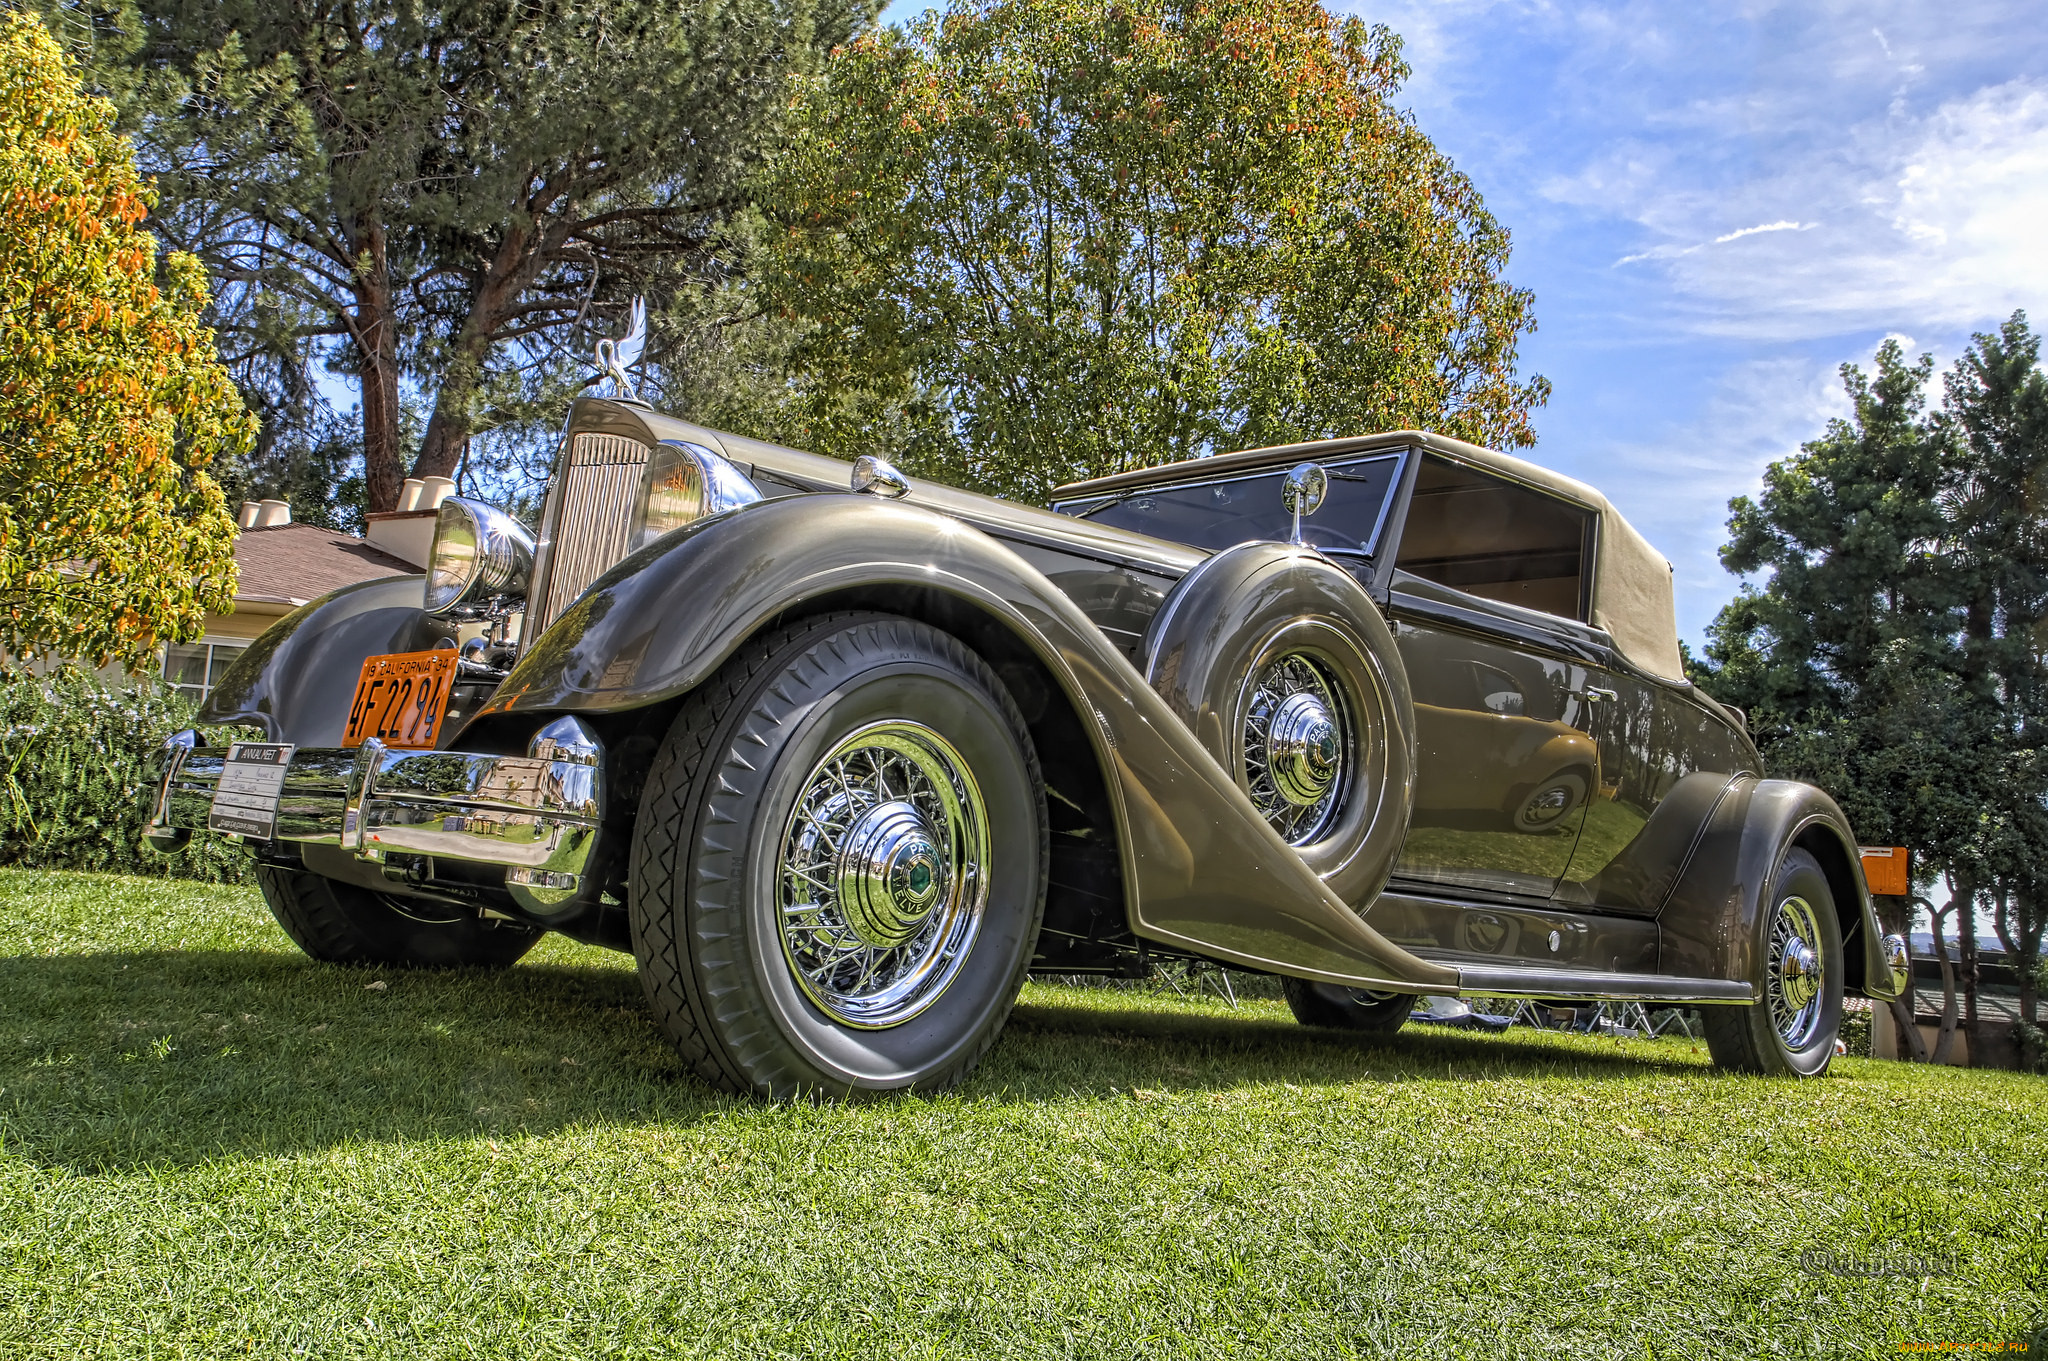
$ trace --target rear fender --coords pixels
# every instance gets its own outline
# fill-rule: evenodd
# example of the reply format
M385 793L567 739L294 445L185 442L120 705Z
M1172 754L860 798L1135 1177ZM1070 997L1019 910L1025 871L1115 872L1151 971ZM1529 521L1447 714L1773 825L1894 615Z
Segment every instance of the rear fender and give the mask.
M1883 958L1882 935L1861 870L1852 830L1836 802L1819 788L1797 782L1738 776L1719 799L1660 913L1660 972L1693 977L1720 978L1750 982L1762 992L1765 964L1758 937L1761 915L1770 908L1769 890L1785 854L1797 845L1818 859L1832 889L1845 949L1845 984L1880 999L1891 997L1889 968Z
M627 711L665 702L700 684L753 634L772 623L865 591L891 590L902 600L933 592L994 619L1035 655L1073 708L1104 778L1117 830L1129 922L1135 934L1251 967L1358 985L1454 988L1455 971L1411 956L1373 930L1322 883L1259 817L1245 796L1118 650L1058 588L1011 550L968 524L909 504L864 496L823 494L776 500L699 522L651 544L604 575L533 644L476 721L521 714Z

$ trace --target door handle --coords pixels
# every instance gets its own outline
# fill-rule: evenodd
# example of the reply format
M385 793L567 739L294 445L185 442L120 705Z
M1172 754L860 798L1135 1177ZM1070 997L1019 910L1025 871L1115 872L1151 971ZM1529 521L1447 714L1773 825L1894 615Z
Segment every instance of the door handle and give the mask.
M1597 702L1613 702L1619 699L1616 690L1600 687L1588 687L1583 690L1571 692L1574 696L1582 698L1590 703Z

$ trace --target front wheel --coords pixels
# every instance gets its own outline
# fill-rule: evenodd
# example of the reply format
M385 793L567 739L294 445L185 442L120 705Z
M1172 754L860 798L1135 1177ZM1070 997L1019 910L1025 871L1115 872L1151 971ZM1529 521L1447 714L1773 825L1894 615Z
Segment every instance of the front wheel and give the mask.
M1759 926L1758 947L1763 966L1763 997L1747 1007L1714 1006L1701 1009L1710 1054L1720 1068L1772 1076L1815 1077L1825 1072L1831 1061L1841 1017L1844 988L1844 951L1832 891L1818 861L1807 851L1793 847L1783 858Z
M1296 1019L1303 1024L1387 1036L1400 1030L1412 1012L1417 999L1411 995L1345 987L1340 985L1289 978L1282 978L1283 995Z
M785 628L749 644L684 703L648 776L634 840L630 903L635 952L648 998L671 1041L699 1075L723 1089L778 1098L801 1095L861 1096L896 1090L941 1091L963 1079L994 1040L1020 991L1043 913L1049 830L1039 764L1014 700L988 667L956 639L917 621L887 616L833 615Z

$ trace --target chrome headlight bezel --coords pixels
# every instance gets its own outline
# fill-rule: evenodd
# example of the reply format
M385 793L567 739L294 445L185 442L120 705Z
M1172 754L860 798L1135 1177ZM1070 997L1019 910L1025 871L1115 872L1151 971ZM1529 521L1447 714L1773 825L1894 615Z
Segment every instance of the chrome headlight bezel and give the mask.
M509 514L485 503L451 495L440 503L428 558L424 608L431 614L449 616L495 604L501 607L525 601L531 579L535 548L534 535Z
M667 439L653 445L643 471L630 522L627 542L628 552L637 551L664 535L704 518L764 500L762 494L742 472L716 451L690 441Z

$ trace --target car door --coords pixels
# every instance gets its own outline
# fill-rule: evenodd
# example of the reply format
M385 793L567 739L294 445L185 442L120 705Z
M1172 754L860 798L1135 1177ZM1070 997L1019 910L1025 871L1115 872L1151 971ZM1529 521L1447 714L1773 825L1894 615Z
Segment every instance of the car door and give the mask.
M1384 589L1415 703L1418 770L1410 833L1394 874L1401 881L1473 894L1547 901L1567 871L1590 802L1602 785L1598 747L1588 731L1588 710L1601 700L1589 686L1598 635L1587 624L1595 524L1592 508L1528 483L1432 450L1419 458L1394 530L1394 561Z
M1417 774L1410 830L1393 874L1406 883L1527 899L1549 899L1567 871L1591 800L1602 785L1598 747L1586 729L1588 710L1598 701L1587 693L1588 670L1539 619L1404 573L1396 573L1388 606L1413 695L1417 740Z
M1724 722L1690 695L1690 687L1646 678L1618 660L1589 672L1588 687L1601 698L1587 712L1587 727L1597 744L1603 778L1557 893L1560 902L1628 916L1654 917L1661 908L1667 886L1654 881L1676 864L1715 801L1734 777L1752 764Z

